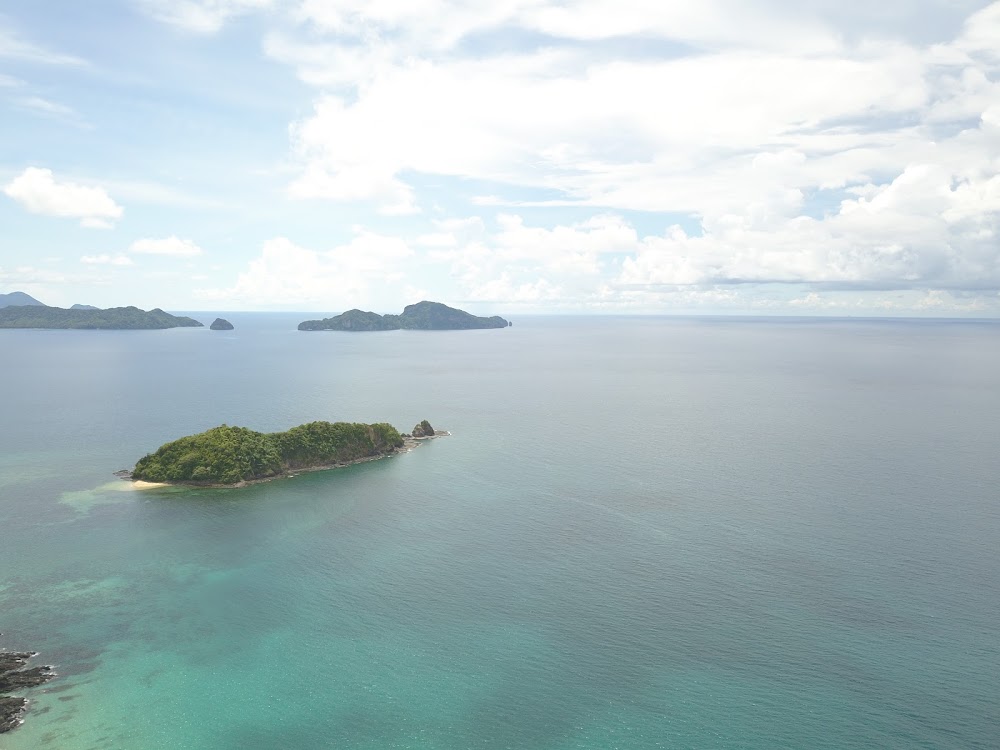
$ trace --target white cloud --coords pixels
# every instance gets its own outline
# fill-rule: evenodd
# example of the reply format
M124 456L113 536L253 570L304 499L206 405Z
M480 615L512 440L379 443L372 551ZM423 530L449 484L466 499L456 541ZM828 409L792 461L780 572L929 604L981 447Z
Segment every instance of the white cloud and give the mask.
M37 96L29 96L13 99L12 104L19 109L30 113L64 121L87 129L91 127L80 115L76 110L66 105Z
M585 57L572 61L575 68L564 75L552 75L565 60L555 61L549 53L483 61L416 62L387 69L362 87L357 98L325 95L317 100L314 113L292 127L294 153L303 166L302 177L292 187L293 193L340 200L365 198L387 206L412 204L412 189L402 177L409 172L443 175L560 191L568 202L657 211L703 211L706 201L726 200L731 189L720 190L720 172L741 168L739 155L809 143L808 131L829 120L910 113L920 108L928 97L920 58L906 49L888 49L872 59L816 58L791 59L785 56L733 53L665 61L590 63ZM855 136L845 146L866 144L869 137Z
M83 66L87 65L86 61L78 57L52 51L22 38L11 29L2 27L4 18L0 17L0 59L4 58L33 63L73 66Z
M76 112L72 108L40 97L26 97L16 101L17 105L22 108L39 112L45 114L66 117L76 117Z
M24 82L19 79L6 75L0 73L0 87L11 88L19 87L24 85Z
M340 0L336 3L319 0L303 0L298 4L297 17L318 29L342 36L397 37L407 50L446 50L470 35L498 28L516 28L560 38L586 41L634 36L656 37L712 47L727 46L795 49L815 52L826 51L836 44L836 33L812 18L791 16L784 7L778 12L761 12L760 5L732 0L678 0L668 3L650 3L645 0L577 0L571 6L559 0L498 0L488 3L466 0Z
M628 252L635 249L637 242L637 232L619 217L610 215L598 215L572 226L557 226L551 229L539 227L527 227L519 215L501 215L498 219L501 231L492 237L492 242L499 257L505 261L533 261L547 270L561 274L598 274L602 268L599 259L600 254Z
M499 278L490 280L473 286L468 291L468 299L479 302L492 302L514 304L536 304L564 300L566 296L564 290L543 278L530 282L514 282L508 273L503 273Z
M808 305L813 312L825 310L807 295L794 296L797 288L822 289L846 310L890 310L920 312L927 305L913 288L937 298L940 309L966 315L979 308L999 311L995 298L1000 285L1000 253L997 217L982 223L982 206L1000 199L1000 178L979 187L951 185L948 171L927 166L910 170L890 184L860 188L856 197L844 200L835 214L818 219L800 216L757 224L753 217L729 215L711 223L704 234L690 235L677 225L662 235L643 235L620 216L600 214L571 225L529 226L520 215L500 214L496 230L442 235L425 256L428 263L446 264L464 299L589 309L695 310L708 308L773 312ZM885 297L896 289L907 294Z
M58 217L79 218L84 227L104 226L121 218L123 210L107 193L103 188L82 185L70 182L58 182L50 169L30 167L3 188L3 192L32 213Z
M828 309L971 309L980 302L959 299L964 292L986 298L1000 285L1000 3L977 0L892 0L869 6L809 0L791 6L774 0L680 0L661 4L642 0L336 0L133 0L158 20L192 32L211 34L233 19L261 11L282 16L262 37L263 55L291 67L316 95L290 126L289 198L354 203L352 209L413 216L384 226L407 227L406 240L361 231L338 251L311 250L281 238L269 241L231 287L204 290L205 297L279 305L281 294L319 307L377 298L385 286L441 291L427 269L447 268L456 294L528 305L570 300L582 306L689 307ZM139 240L130 251L192 256L202 252L192 241L173 238ZM0 56L53 55L0 30ZM7 101L35 101L34 110L57 115L58 103L11 90ZM467 214L471 205L495 205L498 217L449 220L431 217ZM155 185L128 194L105 182L118 198L167 195ZM78 215L87 227L108 226L117 216ZM387 247L406 253L379 260Z
M233 304L244 309L270 306L339 310L384 299L386 304L397 305L398 284L403 278L399 266L412 256L412 250L400 238L388 237L355 227L355 236L347 243L328 251L319 251L301 247L286 238L280 237L265 242L259 257L254 259L231 287L203 289L198 292L199 298Z
M439 228L416 237L431 259L448 263L462 288L528 298L543 280L570 297L643 298L684 287L704 301L728 288L775 283L877 289L988 289L1000 286L1000 1L980 10L948 32L924 29L925 37L945 40L923 45L869 12L814 1L787 13L782 4L721 0L652 4L639 0L581 0L570 7L554 0L506 0L491 4L439 0L324 3L306 0L296 6L310 36L272 36L264 48L273 57L296 67L301 79L321 89L312 112L292 126L293 152L301 174L290 188L293 195L371 202L387 211L418 207L425 175L461 191L464 183L494 196L471 200L481 205L593 207L592 224L527 226L519 216L501 216L499 232L459 235ZM461 46L467 35L493 32L517 41L517 28L583 43L552 42L543 46ZM615 213L644 211L678 227L642 236ZM697 53L661 44L663 55L638 42L652 38L698 46ZM640 54L607 51L621 39L633 39ZM911 13L899 2L884 10L895 19ZM879 29L871 38L858 29Z
M980 58L993 65L1000 66L1000 3L995 2L970 16L967 20L962 33L955 42L953 46L958 50Z
M158 21L177 27L190 32L208 34L217 32L227 20L245 14L266 9L274 4L274 0L138 0L139 6Z
M176 235L161 239L149 238L144 238L134 241L129 248L129 252L136 254L143 254L180 257L194 257L202 254L202 249L191 240L178 238Z
M436 231L421 235L416 240L416 244L426 247L435 248L453 248L482 236L485 231L485 227L480 216L463 218L439 219L432 221Z
M127 256L121 254L114 256L107 254L102 254L98 255L85 255L80 258L80 262L89 265L134 266L132 259Z

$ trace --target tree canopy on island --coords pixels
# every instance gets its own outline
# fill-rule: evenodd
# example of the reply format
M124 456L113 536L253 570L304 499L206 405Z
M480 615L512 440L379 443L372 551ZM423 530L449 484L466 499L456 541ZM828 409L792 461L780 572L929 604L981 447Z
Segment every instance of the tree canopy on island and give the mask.
M0 328L90 329L128 330L149 329L163 329L181 327L201 327L203 324L189 317L171 315L158 308L146 312L133 306L104 309L68 309L35 305L21 305L0 308Z
M391 454L403 446L403 438L395 428L386 423L372 424L318 421L295 427L287 431L267 434L244 428L224 425L168 443L138 461L132 473L133 479L155 482L222 484L228 485L278 476L290 470L336 465Z
M404 307L403 313L398 315L385 315L354 309L333 317L319 320L303 321L297 328L304 331L328 330L360 332L361 331L414 330L461 330L503 328L509 325L508 321L498 316L486 317L475 316L465 311L450 307L437 302L424 301Z

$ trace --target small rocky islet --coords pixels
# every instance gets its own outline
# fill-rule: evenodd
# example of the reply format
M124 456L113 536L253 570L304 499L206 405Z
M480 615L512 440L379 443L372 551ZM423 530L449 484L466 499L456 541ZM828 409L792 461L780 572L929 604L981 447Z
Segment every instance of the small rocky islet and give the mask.
M234 325L227 320L222 318L217 318L210 326L210 330L217 331L227 331L234 330Z
M39 686L47 682L55 676L51 666L28 667L28 662L38 654L31 652L22 652L0 651L0 733L5 733L20 725L28 703L26 698L9 695L9 693Z

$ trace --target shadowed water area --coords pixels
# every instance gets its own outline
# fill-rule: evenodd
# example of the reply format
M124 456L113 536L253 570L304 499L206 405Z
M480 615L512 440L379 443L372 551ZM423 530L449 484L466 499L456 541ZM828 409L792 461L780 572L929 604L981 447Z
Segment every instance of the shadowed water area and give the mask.
M38 651L60 676L33 691L25 725L0 737L0 750L412 748L416 749L797 748L991 748L1000 733L1000 327L987 323L619 318L517 318L510 329L454 332L306 333L293 330L303 315L225 313L235 331L0 331L0 648ZM166 441L223 423L272 432L313 420L387 421L407 430L423 417L452 434L399 457L232 490L175 488L137 492L111 475Z

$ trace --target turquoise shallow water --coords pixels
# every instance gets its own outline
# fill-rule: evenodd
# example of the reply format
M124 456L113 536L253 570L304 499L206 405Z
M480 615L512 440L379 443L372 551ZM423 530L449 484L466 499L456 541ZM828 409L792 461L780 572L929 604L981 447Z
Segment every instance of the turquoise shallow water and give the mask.
M0 331L0 416L0 647L38 649L61 677L36 693L26 725L0 738L1 750L203 748L991 748L1000 733L1000 325L925 322L526 318L501 331L351 335L295 332L296 315L233 315L237 331L89 332ZM454 433L402 457L235 490L131 490L110 475L166 440L225 422L271 431L314 419L386 420L405 428L425 417Z

